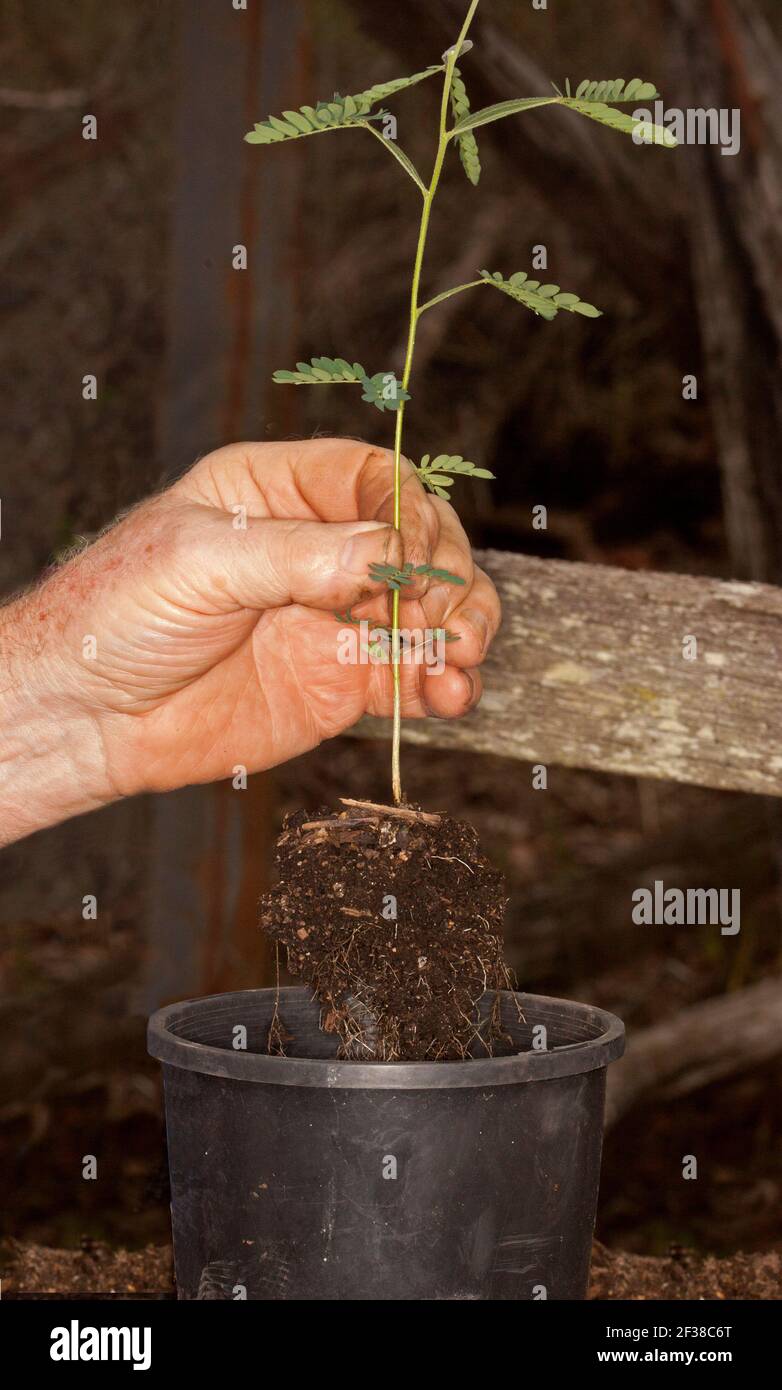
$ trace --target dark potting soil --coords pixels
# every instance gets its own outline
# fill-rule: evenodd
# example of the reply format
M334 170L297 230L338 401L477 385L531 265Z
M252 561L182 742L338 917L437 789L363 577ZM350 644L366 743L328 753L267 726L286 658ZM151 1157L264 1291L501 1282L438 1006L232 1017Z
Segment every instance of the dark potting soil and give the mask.
M505 880L481 852L476 831L467 823L405 809L356 803L337 813L325 808L313 814L301 811L287 817L276 849L280 883L261 900L261 925L270 937L287 948L289 970L310 986L323 1005L322 1027L340 1035L340 1057L370 1060L451 1060L492 1053L502 1038L498 1005L480 1025L476 1006L483 993L513 987L503 959L501 933L506 901ZM270 1050L284 1050L284 1035L272 1032Z

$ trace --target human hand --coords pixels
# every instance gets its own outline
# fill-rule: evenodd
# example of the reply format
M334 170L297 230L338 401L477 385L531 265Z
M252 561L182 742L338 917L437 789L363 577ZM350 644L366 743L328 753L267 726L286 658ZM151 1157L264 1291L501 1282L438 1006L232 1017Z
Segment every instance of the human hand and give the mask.
M320 439L307 442L233 445L205 457L167 491L142 503L89 547L49 576L39 588L0 612L0 642L9 657L11 680L5 691L8 712L23 725L30 705L39 741L48 721L63 731L86 796L82 809L122 796L229 777L238 764L252 772L278 764L347 729L366 712L388 716L393 703L390 666L338 662L336 610L387 623L388 591L367 576L371 562L431 564L465 579L463 587L423 581L404 592L400 618L403 628L446 628L460 639L446 645L446 666L439 675L424 664L402 666L403 716L461 716L481 698L479 666L499 623L499 601L489 578L474 566L465 534L450 504L426 494L407 463L402 494L403 555L392 521L392 455L353 441Z

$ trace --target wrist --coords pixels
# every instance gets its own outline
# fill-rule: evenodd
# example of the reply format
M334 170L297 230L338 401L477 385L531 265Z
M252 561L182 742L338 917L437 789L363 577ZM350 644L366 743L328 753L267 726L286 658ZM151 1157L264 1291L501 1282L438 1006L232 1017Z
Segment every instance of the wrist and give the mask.
M59 692L49 676L43 654L44 638L36 633L28 599L22 598L0 610L0 845L6 845L47 826L107 804L116 797L106 777L102 740L97 723Z

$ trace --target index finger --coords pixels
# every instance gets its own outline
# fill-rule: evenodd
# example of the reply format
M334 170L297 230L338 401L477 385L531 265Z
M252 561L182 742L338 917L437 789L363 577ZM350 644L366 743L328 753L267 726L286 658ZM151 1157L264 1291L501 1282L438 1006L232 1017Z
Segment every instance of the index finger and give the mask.
M300 446L294 471L301 493L326 521L351 519L394 521L394 455L392 451L348 440L311 440ZM437 510L419 480L410 462L404 457L400 461L400 520L405 562L417 566L430 563L440 535L440 521ZM410 598L423 595L428 586L428 580L419 577L416 583L405 587L405 596ZM347 506L352 508L350 517L336 513Z
M351 439L321 438L300 441L251 442L225 447L203 458L175 485L177 490L228 511L236 504L246 505L249 516L258 517L344 522L354 520L394 521L394 452ZM400 460L400 511L405 560L415 566L430 563L441 531L438 513L407 459ZM428 588L428 581L421 579L406 588L407 597L420 597Z

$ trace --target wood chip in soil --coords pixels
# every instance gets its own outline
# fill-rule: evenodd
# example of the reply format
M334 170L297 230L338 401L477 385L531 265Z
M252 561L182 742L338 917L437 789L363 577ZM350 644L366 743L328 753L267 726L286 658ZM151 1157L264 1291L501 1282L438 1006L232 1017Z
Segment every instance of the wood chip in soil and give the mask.
M340 1057L370 1060L452 1060L491 1054L502 1038L498 1006L479 1025L477 1003L485 993L513 987L503 959L502 927L507 895L503 878L482 853L474 827L446 816L417 816L415 808L387 809L368 803L352 803L342 811L297 812L287 818L276 849L280 883L260 901L260 923L269 936L286 947L290 971L311 987L323 1006L322 1027L340 1036Z

